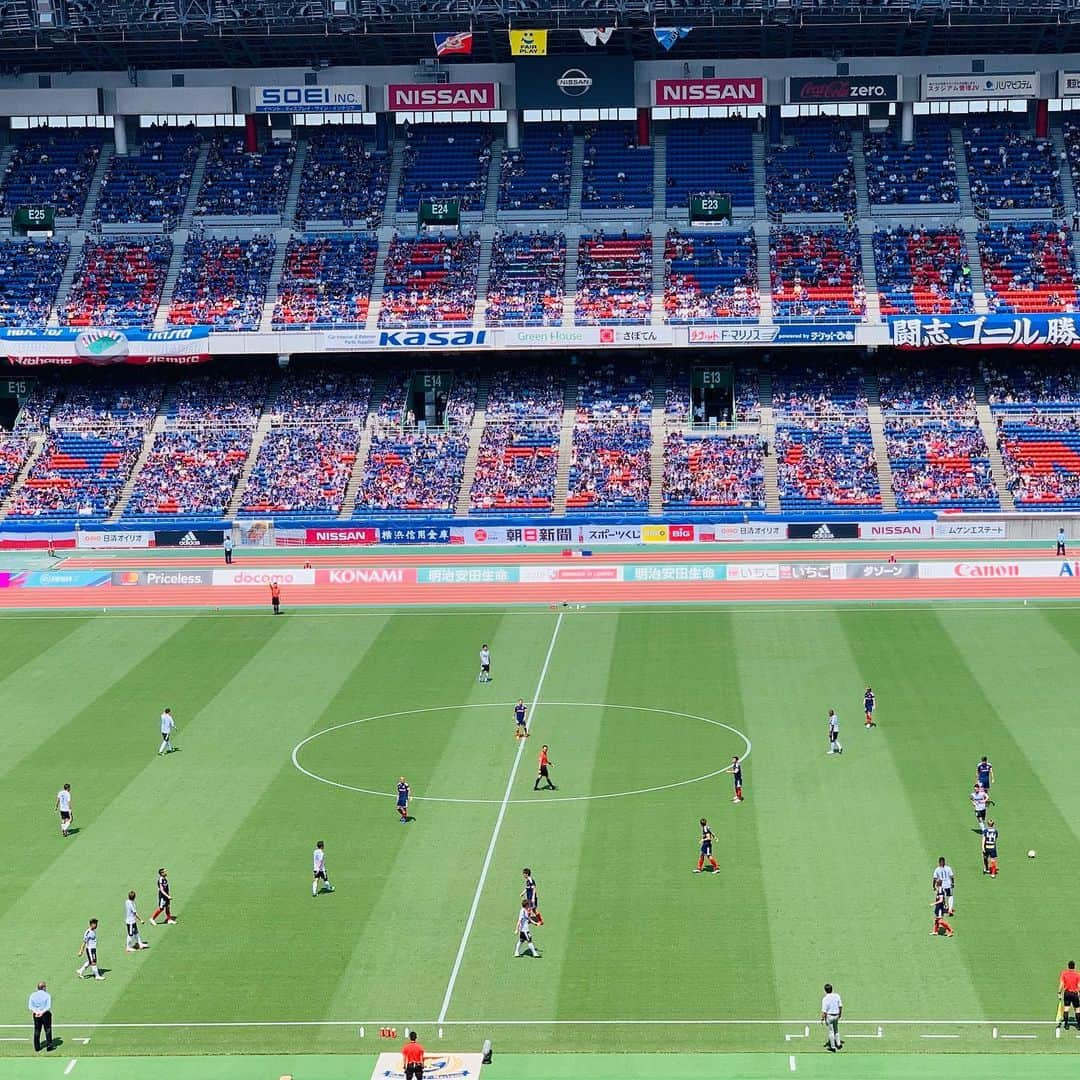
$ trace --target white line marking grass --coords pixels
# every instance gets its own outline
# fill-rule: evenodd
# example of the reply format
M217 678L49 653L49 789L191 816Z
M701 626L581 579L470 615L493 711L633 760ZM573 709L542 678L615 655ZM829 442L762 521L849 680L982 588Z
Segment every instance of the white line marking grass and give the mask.
M71 1059L64 1071L64 1076L69 1075L77 1064L77 1059Z
M796 1071L796 1060L794 1055L789 1055L789 1069L792 1073Z
M481 870L473 898L445 992L438 1018L440 1024L445 1020L473 926L496 846L506 814L524 750L526 741L520 739L518 745ZM561 612L557 618L534 693L530 710L530 730L535 728L536 711L563 619Z

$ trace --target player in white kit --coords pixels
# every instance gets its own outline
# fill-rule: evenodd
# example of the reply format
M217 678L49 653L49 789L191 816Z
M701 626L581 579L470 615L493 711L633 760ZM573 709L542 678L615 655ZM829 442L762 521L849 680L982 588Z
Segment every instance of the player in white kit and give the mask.
M325 865L324 841L319 840L313 852L313 872L312 893L313 897L317 896L322 885L327 892L333 892L334 888L329 881Z
M85 962L75 971L78 977L82 979L88 966L95 980L103 980L104 976L99 972L97 957L97 929L99 921L95 918L89 920L88 928L84 933L83 939L78 955L81 959L85 955Z
M56 808L59 814L61 833L64 837L68 836L72 818L72 801L70 784L65 783L57 795Z
M839 721L834 709L830 709L828 715L828 731L829 745L828 754L842 754L843 750L839 740Z
M934 870L932 882L934 887L943 893L947 906L948 915L955 914L953 890L955 881L955 875L953 869L946 861L944 857L940 857Z
M535 924L537 920L530 907L528 899L523 899L518 913L516 925L517 942L515 948L515 957L521 956L523 949L538 959L540 955L537 951L531 935L531 926Z
M162 739L158 753L159 755L172 752L171 735L175 728L175 722L172 716L170 708L166 708L161 715L160 720L160 728Z
M490 663L490 651L487 644L483 644L480 651L480 672L478 678L478 682L491 682Z
M149 948L149 945L142 941L138 927L144 921L138 915L136 905L136 891L130 891L125 902L125 922L127 933L126 952L132 952L143 949Z

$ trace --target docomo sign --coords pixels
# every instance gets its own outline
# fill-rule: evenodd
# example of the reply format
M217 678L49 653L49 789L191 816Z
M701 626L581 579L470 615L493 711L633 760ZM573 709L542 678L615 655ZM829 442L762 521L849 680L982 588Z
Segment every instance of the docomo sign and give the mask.
M480 83L406 84L389 84L386 88L386 111L393 112L475 110L493 110L499 108L499 83Z
M956 99L975 100L981 99L1036 98L1039 94L1039 75L1034 72L981 75L922 75L921 96L923 101Z
M894 102L899 97L899 81L896 75L870 76L793 77L787 78L787 99L789 103L814 102L837 102L860 101Z
M283 568L285 569L260 569L214 570L212 584L216 586L268 586L275 582L281 585L314 585L316 581L314 569Z
M367 94L366 87L360 85L252 87L251 92L251 106L254 113L278 113L361 112L366 111Z
M765 87L763 78L703 78L699 79L659 79L653 81L653 106L724 105L765 105Z

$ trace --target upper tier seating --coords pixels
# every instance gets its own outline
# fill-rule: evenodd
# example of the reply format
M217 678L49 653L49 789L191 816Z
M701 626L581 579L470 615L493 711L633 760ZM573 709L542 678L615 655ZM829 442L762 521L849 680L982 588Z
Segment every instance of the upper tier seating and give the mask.
M498 209L507 211L524 210L567 210L569 203L570 179L573 133L571 125L559 123L524 124L518 150L503 150L499 184Z
M885 315L930 314L967 314L974 310L965 240L962 232L954 229L895 228L874 231L873 243L881 313Z
M665 509L698 508L731 508L765 510L765 500L763 456L764 444L760 436L740 435L689 435L674 432L667 435L665 446L663 496Z
M865 291L862 272L859 235L856 230L831 227L804 228L797 230L772 230L770 238L770 260L774 314L779 319L834 317L862 318L866 311Z
M293 237L288 244L273 317L273 329L297 329L321 326L352 327L363 326L367 318L378 246L374 239L350 236Z
M756 241L753 233L729 230L715 232L682 234L676 230L669 230L665 246L665 285L664 304L668 323L709 323L732 319L756 320L760 313Z
M167 237L142 237L111 240L87 239L83 249L81 266L77 272L60 318L61 323L72 326L93 326L150 327L159 304L172 253L172 240Z
M886 422L885 432L897 506L900 510L926 508L945 510L985 510L998 508L999 502L992 475L987 446L981 430L973 418L966 421L905 417L893 417Z
M785 426L778 428L775 441L781 509L787 511L816 510L839 507L881 507L881 496L869 422L864 418L850 418L842 422L822 422L810 427Z
M950 124L947 117L918 117L914 143L903 144L894 125L885 132L869 132L863 137L869 201L875 205L954 204L959 198Z
M653 204L653 148L638 146L635 125L631 122L610 122L586 129L583 168L582 209L604 209L651 208Z
M110 162L95 211L95 218L102 223L164 223L166 228L174 228L184 208L201 144L198 129L190 127L175 129L146 129L141 142L126 156L115 155Z
M1077 275L1069 232L1049 221L1030 222L991 223L979 228L978 239L990 312L1006 314L1017 313L1074 311L1077 306Z
M257 235L247 239L228 239L193 236L187 243L167 320L171 325L209 325L218 330L258 330L273 264L276 242L273 237Z
M754 193L752 123L740 120L702 120L674 120L667 125L666 148L666 204L668 209L688 209L690 196L694 194L730 194L733 210L753 211Z
M575 320L578 325L614 324L639 325L650 322L652 307L652 238L650 234L605 237L602 231L590 236L583 236L579 242L577 291L575 302Z
M564 234L539 232L529 234L515 233L495 237L492 248L486 314L487 325L552 326L561 324L565 289L566 241Z
M389 154L375 150L364 142L356 127L344 125L327 125L312 129L300 184L296 216L302 228L315 221L340 221L347 227L375 227L380 220L386 200L390 161Z
M476 301L476 289L479 266L480 240L477 234L448 237L394 238L385 259L385 281L378 323L383 328L419 326L468 326L472 322Z
M0 326L44 327L56 299L58 289L70 251L67 239L39 241L0 241Z
M854 170L851 158L850 128L842 121L821 118L786 122L786 145L770 148L766 158L766 190L768 210L772 213L852 213L856 207Z
M486 194L488 169L491 155L492 131L489 125L436 124L410 127L404 152L402 173L397 205L398 212L416 212L422 198L455 198L459 200L461 211L483 210Z
M243 136L216 136L211 144L203 182L197 198L196 215L238 217L279 216L283 210L290 182L296 147L290 142L271 142L261 152L249 153L244 150Z
M81 217L102 149L103 134L95 129L58 129L38 128L20 135L16 140L13 156L5 172L0 189L1 212L8 217L20 206L52 206L58 217Z
M1061 163L1049 138L1041 139L1033 136L1028 117L997 113L969 119L964 126L964 138L972 198L976 208L981 210L1026 209L1036 208L1053 210L1062 207L1064 202L1060 174Z
M981 370L988 394L988 401L995 414L1027 412L1031 413L1080 412L1080 371L1070 357L1063 360L1059 357L1052 356L1036 364L1013 361L1006 365L983 359Z

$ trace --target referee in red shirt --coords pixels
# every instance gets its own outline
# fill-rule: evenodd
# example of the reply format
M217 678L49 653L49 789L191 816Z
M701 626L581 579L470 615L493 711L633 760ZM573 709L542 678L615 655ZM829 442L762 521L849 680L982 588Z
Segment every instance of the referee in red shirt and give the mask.
M1066 968L1061 972L1059 982L1059 990L1062 1002L1062 1017L1061 1026L1068 1029L1068 1011L1071 1006L1073 1013L1073 1020L1080 1031L1080 973L1076 969L1075 961L1070 960Z
M417 1041L417 1034L412 1030L408 1036L408 1041L402 1046L402 1058L405 1076L406 1080L422 1080L424 1069L424 1049Z

